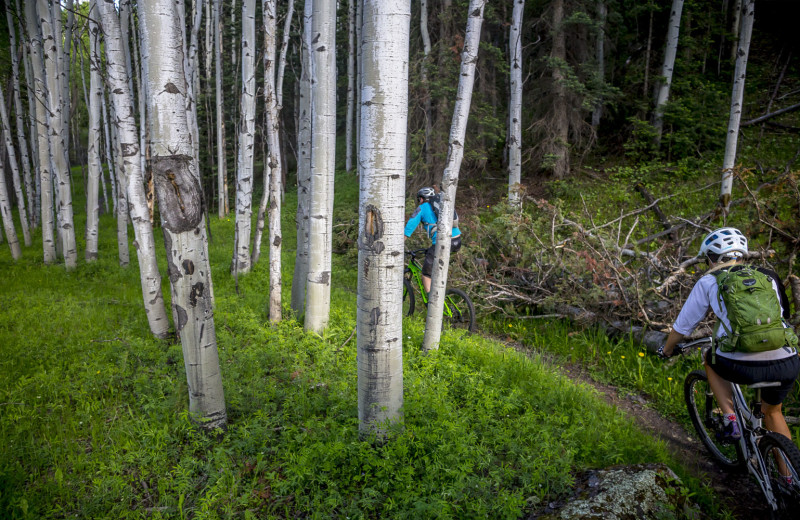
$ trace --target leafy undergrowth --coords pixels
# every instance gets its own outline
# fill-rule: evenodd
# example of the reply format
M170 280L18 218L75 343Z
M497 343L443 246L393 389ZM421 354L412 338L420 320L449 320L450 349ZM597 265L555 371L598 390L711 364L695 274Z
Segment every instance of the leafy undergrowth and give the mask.
M586 368L595 380L616 385L627 391L646 397L650 404L664 414L682 422L692 431L684 400L683 383L687 373L702 368L699 351L663 361L629 336L614 339L597 329L578 330L567 321L551 321L544 323L535 320L485 319L484 326L490 331L501 337L509 338L537 351L553 356L560 363L578 364ZM800 388L797 384L784 403L784 408L789 415L800 415ZM800 446L800 425L791 426L794 442Z
M13 263L7 248L0 249L0 507L2 518L258 518L298 516L320 518L517 518L569 490L575 471L621 463L666 462L677 468L663 446L643 434L600 399L591 388L577 385L524 355L489 339L457 332L444 334L440 352L421 354L422 320L405 320L404 346L405 423L384 446L358 437L355 323L356 269L350 257L335 258L331 325L323 337L305 332L294 319L270 326L265 317L267 266L264 260L248 275L233 281L227 270L232 249L233 223L212 218L213 242L210 247L216 301L215 320L229 421L228 432L218 437L200 432L187 417L188 397L180 344L150 338L144 314L135 257L127 269L116 266L112 220L104 216L101 260L68 273L60 266L43 266L37 248L26 249L24 260ZM337 205L353 205L355 180L337 181ZM288 303L294 250L284 247L284 302ZM290 244L292 212L286 211L284 244ZM692 491L706 497L700 484L689 480Z

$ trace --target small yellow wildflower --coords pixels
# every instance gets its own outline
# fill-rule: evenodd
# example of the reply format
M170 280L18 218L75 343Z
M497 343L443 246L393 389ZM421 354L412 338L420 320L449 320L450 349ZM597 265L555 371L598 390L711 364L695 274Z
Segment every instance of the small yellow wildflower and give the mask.
M625 359L625 356L623 355L620 357L623 359Z
M513 325L509 323L508 326L509 327L513 327Z
M672 377L668 377L668 381L672 381L674 379Z
M638 353L639 357L643 357L646 355L642 352L640 352Z
M613 352L610 351L608 351L607 354L609 355Z

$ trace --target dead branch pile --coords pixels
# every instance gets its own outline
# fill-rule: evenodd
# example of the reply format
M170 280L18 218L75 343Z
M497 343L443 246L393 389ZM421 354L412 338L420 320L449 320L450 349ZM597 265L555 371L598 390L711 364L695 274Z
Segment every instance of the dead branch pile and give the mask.
M656 347L663 342L663 333L668 331L693 285L705 269L704 261L696 256L702 236L723 224L718 209L699 216L664 215L659 204L681 193L654 198L642 184L633 188L640 193L646 204L606 222L596 222L585 202L580 216L571 216L546 200L534 200L539 215L523 213L506 214L491 225L479 224L470 237L471 252L454 257L462 264L463 281L475 298L480 313L500 313L521 318L567 317L585 325L601 325L611 330L661 333L650 342ZM800 239L800 226L797 219L800 197L794 175L783 175L776 184L766 184L750 190L744 176L739 176L749 195L734 202L735 211L727 222L739 227L750 236L750 259L785 276L784 282L794 290L795 302L800 298L800 280L792 272ZM659 226L646 235L638 226L647 219L650 227ZM791 220L781 218L787 211L796 217ZM701 327L695 334L707 334L710 329ZM715 183L699 190L717 189Z

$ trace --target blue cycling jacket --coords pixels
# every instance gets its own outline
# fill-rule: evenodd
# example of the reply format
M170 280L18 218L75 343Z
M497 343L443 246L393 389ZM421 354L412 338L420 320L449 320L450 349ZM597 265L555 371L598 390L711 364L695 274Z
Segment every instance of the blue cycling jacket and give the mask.
M411 236L421 222L425 231L431 239L432 243L436 245L436 227L437 219L430 203L425 202L415 209L405 227L404 234L407 238ZM452 227L452 238L459 237L461 233L459 227Z

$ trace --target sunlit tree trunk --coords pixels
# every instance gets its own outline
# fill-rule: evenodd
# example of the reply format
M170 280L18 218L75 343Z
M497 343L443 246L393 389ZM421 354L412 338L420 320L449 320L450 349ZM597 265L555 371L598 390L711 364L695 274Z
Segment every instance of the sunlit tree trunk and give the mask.
M299 86L297 152L297 198L296 227L297 241L294 273L292 282L291 305L293 312L298 319L304 314L307 281L309 265L309 229L311 158L311 110L310 55L312 0L305 0L304 11L302 16L301 71Z
M143 174L141 166L139 138L134 117L134 102L127 79L130 73L126 68L124 51L121 47L124 43L120 36L120 22L113 4L102 0L98 0L98 8L104 33L107 70L107 80L109 84L110 96L117 116L116 123L123 159L123 172L120 172L120 190L127 194L127 210L133 224L145 311L151 331L156 337L167 338L169 330L169 322L161 289L161 276L158 268L153 231L145 194Z
M2 121L2 128L5 147L8 157L12 180L13 185L17 200L21 230L23 234L24 243L27 248L32 245L24 195L22 189L22 182L17 161L15 148L13 142L6 106L5 95L4 97L2 87L0 84L0 118ZM0 176L4 175L4 170L0 168Z
M15 117L17 141L20 152L20 162L22 167L27 199L27 217L31 227L36 227L35 206L34 200L35 192L30 164L30 158L28 150L28 142L24 127L22 102L20 94L20 79L15 26L12 14L10 2L6 2L6 16L10 39L13 91L12 95L15 109Z
M509 182L508 193L509 205L513 208L519 208L521 204L520 186L521 178L521 127L522 105L522 36L521 31L525 0L514 0L512 16L512 22L509 28L509 44L510 58L509 63L510 85L508 155L508 162Z
M733 171L735 163L743 102L747 63L754 20L754 0L743 0L742 5L742 18L737 51L730 113L722 173L722 183L720 195L720 202L726 214L729 208L732 190L733 178Z
M332 218L334 187L336 111L336 63L335 41L336 5L328 0L313 0L312 25L311 72L312 97L311 174L310 190L311 196L309 238L309 266L306 295L305 329L320 333L327 327L330 311L332 236Z
M49 110L49 130L51 160L56 188L57 231L62 245L65 265L67 269L74 269L77 265L77 248L73 216L70 172L67 157L67 144L66 137L70 133L65 130L65 118L69 117L64 112L64 103L62 99L61 81L63 72L59 67L62 34L55 31L48 0L38 0L40 26L42 31L42 44L48 95L47 102ZM60 7L54 5L53 10L59 18L61 13Z
M443 175L441 190L442 207L438 219L435 252L435 259L432 272L425 333L422 347L426 350L437 349L441 338L442 321L450 255L452 226L459 172L464 152L464 142L473 89L485 0L470 0L464 46L461 56L460 75L449 140L447 163Z
M375 433L382 438L387 434L390 424L402 420L401 413L403 402L402 319L403 265L407 126L410 11L410 0L364 0L363 51L364 61L362 95L365 105L361 119L363 140L359 152L360 186L358 250L357 348L359 429L362 434Z
M660 144L663 128L663 115L665 106L669 98L671 84L675 60L678 44L682 9L684 0L673 0L669 23L663 63L660 80L657 84L655 98L655 108L653 118L653 125L656 133L655 144Z
M1 215L4 229L13 260L18 260L22 257L22 252L16 232L11 208L11 204L4 174L0 174L0 217ZM0 172L4 172L5 165L3 158L5 154L0 154ZM4 134L3 139L7 139Z
M255 120L255 98L256 94L255 67L256 42L255 37L255 0L243 0L242 9L242 81L241 104L241 125L238 150L236 200L236 233L233 266L234 273L246 273L250 271L251 264L250 249L253 183L253 171Z
M46 105L48 96L45 78L42 50L42 37L39 31L39 22L36 2L28 1L25 5L25 14L28 37L30 43L31 75L32 90L35 108L35 119L34 126L37 138L37 167L40 178L39 184L40 198L41 222L43 246L43 260L45 264L53 264L56 260L56 250L54 228L52 170L48 124L50 120L48 106Z
M347 96L346 119L345 125L346 129L345 136L346 157L345 168L348 173L353 170L353 152L354 148L353 137L354 126L355 80L355 4L356 0L348 0L348 48L347 71Z
M87 262L93 261L98 258L99 216L99 185L102 173L102 168L100 156L101 105L103 101L103 85L100 70L100 59L99 28L96 21L100 18L96 4L96 0L91 0L89 18L90 56L90 96L88 109L89 117L88 152L88 167L87 198L86 209L87 213L85 258Z
M215 96L218 157L217 155L218 193L218 217L222 220L229 212L228 201L227 164L225 134L225 123L223 97L222 76L222 28L220 12L220 7L221 0L214 0L214 28L215 32L214 45L215 77Z
M266 108L266 134L268 149L266 160L270 172L269 193L269 244L270 248L269 263L269 319L273 322L281 321L281 260L282 242L281 225L282 163L280 143L280 129L279 104L276 89L276 57L277 23L276 0L264 0L263 5L266 44L264 69L266 78L264 95Z
M193 158L192 132L189 128L186 97L189 87L184 66L182 25L185 19L171 0L155 0L140 12L143 58L147 64L148 120L150 127L151 162L162 220L172 294L173 313L177 318L175 328L181 340L189 391L189 411L204 429L226 428L227 420L210 291L211 275L206 243L206 233L200 173Z

